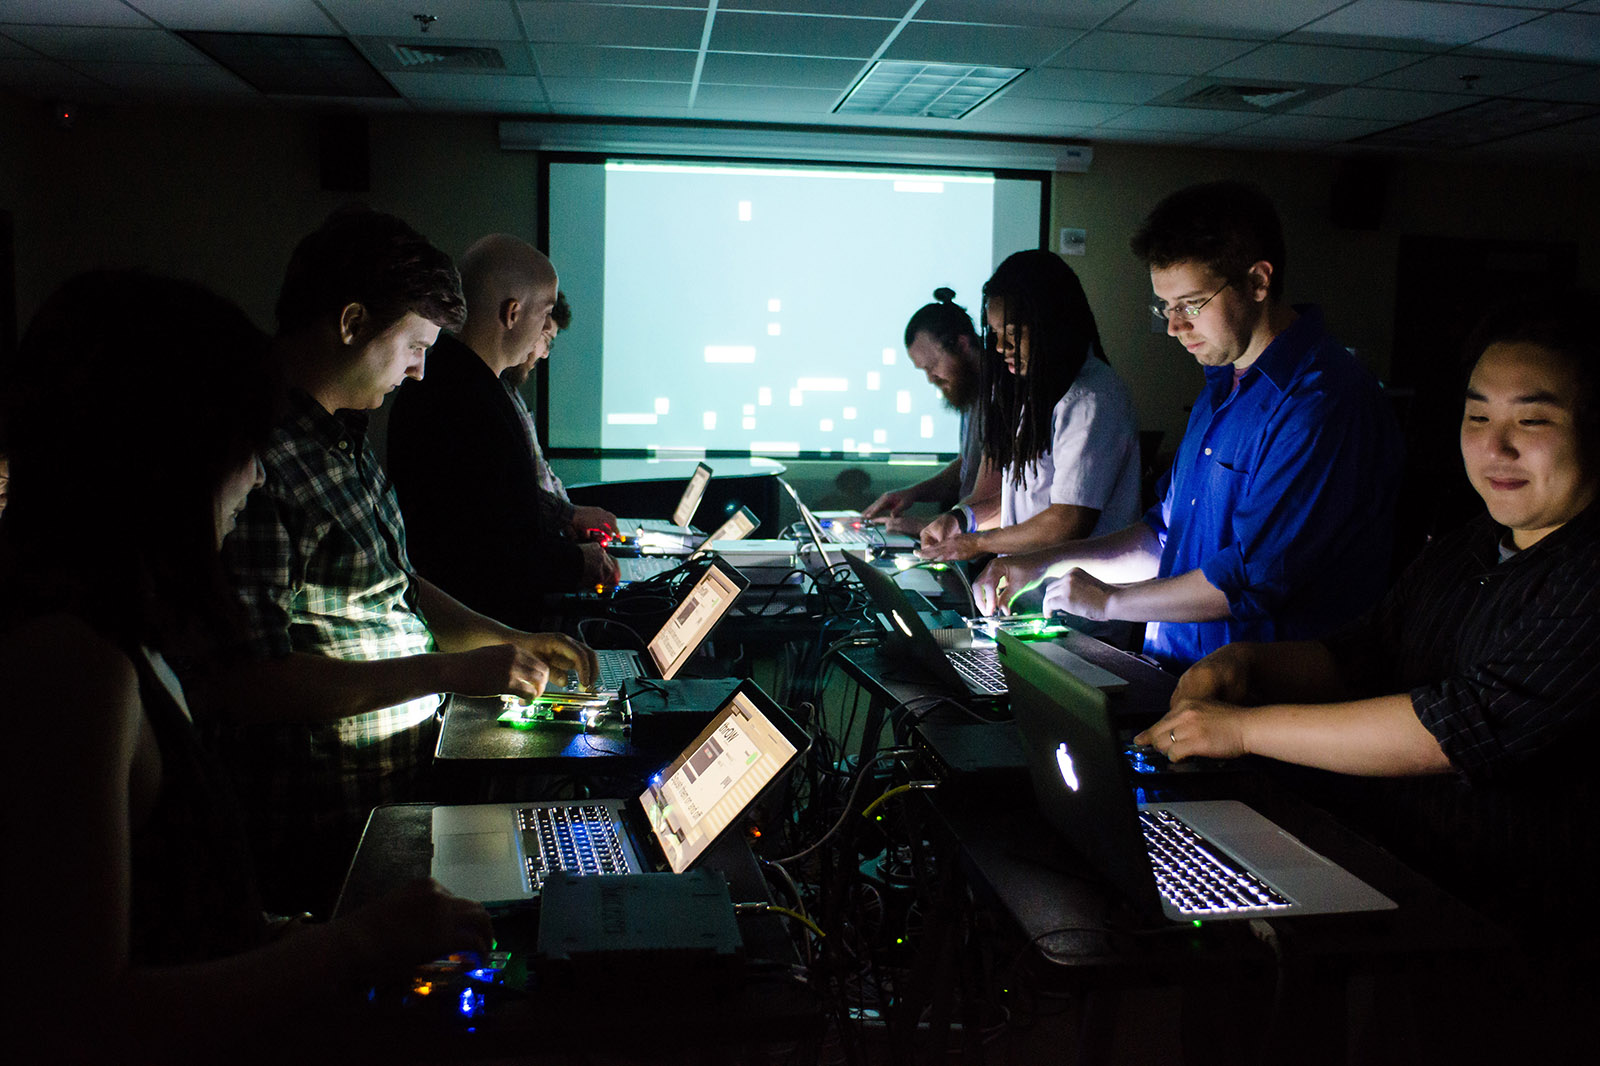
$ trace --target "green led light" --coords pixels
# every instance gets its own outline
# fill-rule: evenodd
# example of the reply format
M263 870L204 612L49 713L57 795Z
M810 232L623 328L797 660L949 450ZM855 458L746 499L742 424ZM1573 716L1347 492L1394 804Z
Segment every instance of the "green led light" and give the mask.
M1202 923L1200 919L1192 920L1192 925L1196 928L1202 927Z

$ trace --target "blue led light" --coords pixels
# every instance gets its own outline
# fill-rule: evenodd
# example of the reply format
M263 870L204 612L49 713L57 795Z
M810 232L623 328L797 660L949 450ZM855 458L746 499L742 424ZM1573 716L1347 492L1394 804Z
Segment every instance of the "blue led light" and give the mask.
M464 1016L473 1017L482 1013L484 1000L482 993L472 988L466 988L461 991L459 1001L459 1010Z

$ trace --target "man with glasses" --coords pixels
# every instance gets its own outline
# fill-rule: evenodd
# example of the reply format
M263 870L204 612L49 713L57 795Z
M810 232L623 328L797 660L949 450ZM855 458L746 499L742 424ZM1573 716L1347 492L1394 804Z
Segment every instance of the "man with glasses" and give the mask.
M1206 379L1171 469L1158 487L1159 502L1139 522L1119 532L1055 549L995 560L975 585L980 608L992 612L1038 582L1060 577L1044 606L1088 618L1146 622L1145 651L1168 667L1182 668L1235 640L1313 639L1354 618L1375 603L1386 587L1401 455L1399 432L1372 376L1324 328L1319 308L1282 302L1286 255L1277 211L1261 191L1242 182L1220 182L1188 187L1164 199L1130 242L1134 253L1148 265L1156 300L1151 310L1166 319L1167 330L1204 368Z

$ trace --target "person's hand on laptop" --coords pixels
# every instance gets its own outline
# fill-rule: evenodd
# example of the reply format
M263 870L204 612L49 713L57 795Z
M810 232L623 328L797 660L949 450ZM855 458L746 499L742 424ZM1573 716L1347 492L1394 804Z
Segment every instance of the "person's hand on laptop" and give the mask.
M882 494L872 503L862 510L861 515L863 519L873 519L886 520L900 515L916 502L911 493L905 490L892 490Z
M1185 700L1217 701L1233 704L1243 704L1250 689L1249 663L1248 654L1240 644L1226 645L1190 666L1179 678L1170 702L1173 708Z
M598 530L615 536L617 529L617 516L599 506L576 506L570 528L575 539L579 541L590 541L596 539Z
M583 559L583 581L585 589L591 584L601 586L608 589L616 586L620 576L619 566L600 543L589 542L579 545Z
M479 902L452 895L432 879L425 878L410 883L328 924L327 928L350 954L350 969L368 979L402 974L418 965L458 953L488 954L493 943L493 929L488 913Z
M898 515L891 517L878 517L871 520L875 524L882 526L887 533L898 533L914 538L920 538L921 533L928 523L928 519L907 515Z
M924 525L919 534L921 545L918 553L927 551L930 547L950 538L962 535L960 523L952 514L946 512L937 516Z
M597 661L592 649L562 634L509 631L507 641L447 655L448 671L440 689L469 696L511 695L531 699L540 695L552 680L564 684L568 671L577 671L583 686L591 685L598 672Z
M568 671L576 671L583 686L591 686L598 677L598 660L592 647L559 633L516 633L515 640L519 647L549 666L549 673L559 681Z
M1172 762L1195 756L1224 759L1247 755L1246 729L1252 710L1221 702L1188 698L1174 701L1172 709L1156 723L1133 738L1135 744L1156 747Z
M1038 583L1044 566L1032 562L1025 555L1009 555L994 558L972 584L974 601L980 613L987 616L1010 613L1010 604L1014 598Z

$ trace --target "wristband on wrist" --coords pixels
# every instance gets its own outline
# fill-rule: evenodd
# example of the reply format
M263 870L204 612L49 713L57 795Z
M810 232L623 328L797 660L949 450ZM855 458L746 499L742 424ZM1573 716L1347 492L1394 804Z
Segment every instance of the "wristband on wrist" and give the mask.
M971 507L964 505L958 505L947 512L956 519L960 532L964 534L974 532L975 522L975 516Z

